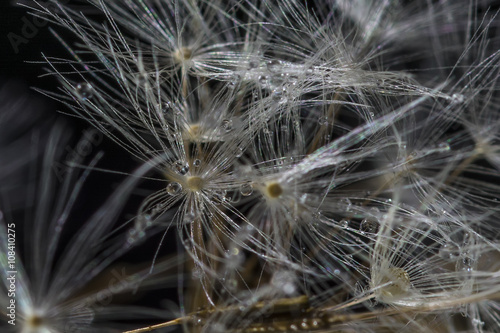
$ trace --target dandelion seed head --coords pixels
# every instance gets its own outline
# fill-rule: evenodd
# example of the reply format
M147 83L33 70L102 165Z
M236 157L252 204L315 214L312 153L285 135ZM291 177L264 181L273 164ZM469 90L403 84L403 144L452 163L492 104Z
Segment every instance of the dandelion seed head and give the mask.
M174 61L180 64L185 64L186 62L190 61L193 55L193 52L191 48L187 47L181 47L173 52L172 54Z
M271 182L264 185L264 187L263 192L267 198L271 199L275 199L280 198L284 191L283 188L281 184L277 182Z
M402 268L396 267L391 267L386 270L379 272L380 276L378 278L377 284L381 288L377 292L378 298L382 301L389 301L400 298L406 295L410 289L410 277L408 273Z
M188 140L194 142L200 141L203 131L203 130L200 124L191 124L186 126L187 128L183 131L182 135L183 139Z
M43 315L39 314L32 314L25 319L25 324L29 330L36 331L41 328L46 320L44 319Z
M198 176L188 176L187 178L186 185L186 189L188 189L194 192L198 192L202 190L204 186L204 179Z
M476 16L447 0L410 4L387 1L295 1L90 1L107 16L104 25L63 4L50 18L73 31L81 40L73 61L48 60L63 83L62 93L54 94L143 162L158 154L166 157L156 170L163 176L160 190L143 200L135 228L129 231L130 246L147 235L161 218L167 221L166 236L175 226L193 267L190 272L202 292L188 291L187 303L214 306L217 317L207 313L192 315L193 324L199 319L199 331L291 331L305 331L315 327L309 312L298 318L293 314L277 313L281 322L273 322L272 303L299 293L312 296L311 313L319 309L326 330L348 327L354 331L370 330L397 331L399 326L424 331L427 326L418 319L422 306L433 305L438 317L459 312L455 307L498 296L498 270L485 263L484 254L496 247L498 216L492 198L500 188L483 180L495 173L488 163L498 168L498 52L487 31L494 21L476 22ZM371 316L370 321L342 319L338 324L327 321L341 312L324 310L324 302L331 304L346 301L340 317ZM387 318L382 307L375 307L366 300L375 300L387 305L413 307L411 311ZM484 319L470 304L461 307L470 318ZM73 73L83 83L92 82L92 91L87 92L70 77ZM463 51L448 42L472 38ZM88 64L79 58L94 53L98 60ZM233 321L235 308L246 315ZM469 240L482 230L494 231ZM115 99L126 101L118 108L113 105ZM405 70L415 60L416 69ZM190 317L188 307L181 312ZM431 48L423 41L432 40Z

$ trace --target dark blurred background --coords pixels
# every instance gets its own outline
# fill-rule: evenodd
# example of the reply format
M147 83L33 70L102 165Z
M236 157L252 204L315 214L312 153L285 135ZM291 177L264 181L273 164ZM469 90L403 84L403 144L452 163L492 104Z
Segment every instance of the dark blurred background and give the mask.
M31 15L26 7L15 5L16 0L0 0L0 89L6 85L12 87L12 98L17 98L17 93L24 98L32 99L36 107L32 111L43 114L44 119L54 123L62 121L64 127L70 130L62 149L62 161L72 157L83 135L88 135L93 128L85 121L65 114L73 114L65 105L41 94L37 89L53 92L57 91L59 85L57 79L51 76L39 77L48 72L48 66L42 56L70 59L71 55L52 34L51 27L70 44L76 40L62 28L41 20ZM89 152L83 155L79 172L82 173L84 169L99 152L105 153L97 165L98 170L91 172L80 193L67 227L68 237L62 240L62 249L69 240L71 233L78 229L106 200L126 176L141 164L132 158L121 148L113 142L97 132L92 132L97 144L92 144ZM134 267L140 263L142 268L151 265L156 251L160 243L161 234L154 237L124 258L117 266L118 272L126 261ZM141 201L156 185L142 183L131 197L116 225L116 227L133 218ZM175 300L176 296L168 291L154 295L150 295L141 301L134 300L135 304L147 305L152 299L154 303L162 299L168 298ZM159 258L166 253L176 253L175 230L171 229L171 236L163 243ZM17 217L19 227L22 228L23 212L18 212ZM24 183L19 183L19 187L27 185ZM126 272L133 273L132 268ZM21 150L18 154L26 154Z

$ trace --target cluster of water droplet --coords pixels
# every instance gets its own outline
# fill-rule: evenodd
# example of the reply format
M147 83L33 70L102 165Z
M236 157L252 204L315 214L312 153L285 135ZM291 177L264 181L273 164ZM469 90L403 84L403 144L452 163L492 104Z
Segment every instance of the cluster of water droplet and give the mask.
M143 239L146 235L146 229L147 229L149 225L149 221L144 218L144 216L139 216L136 220L133 228L129 229L128 233L127 244L132 246L134 245L139 241Z
M172 167L176 173L177 173L180 175L185 175L189 172L190 168L189 163L180 160L173 163Z
M236 86L235 80L241 80L243 79L255 82L260 89L269 91L271 99L279 104L285 104L291 99L297 98L299 91L296 87L298 79L297 75L289 74L294 72L301 73L300 65L290 64L277 59L265 60L254 60L249 61L245 76L238 75L231 78L230 85L232 87ZM255 98L259 98L258 94Z

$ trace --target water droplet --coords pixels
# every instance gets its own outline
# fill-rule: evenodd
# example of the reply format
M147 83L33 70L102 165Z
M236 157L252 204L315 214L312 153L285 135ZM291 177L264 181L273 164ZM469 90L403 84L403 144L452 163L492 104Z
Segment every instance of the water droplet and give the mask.
M169 112L172 108L172 106L170 102L165 102L162 107L162 112L165 114Z
M236 74L232 76L230 82L229 80L228 88L231 89L235 89L237 85L238 85L241 80L241 76L237 74Z
M344 198L342 199L341 200L341 205L346 207L345 208L346 212L349 212L351 210L352 206L352 202L348 198Z
M485 323L479 319L475 318L473 319L472 320L472 324L476 327L480 327L484 326Z
M245 259L245 255L244 254L238 247L234 246L232 246L228 251L226 254L226 264L227 264L229 268L233 269L238 267L243 263Z
M134 228L129 230L129 234L127 239L127 243L130 245L134 244L135 243L145 237L146 233L142 230L142 226L137 226Z
M463 236L463 245L467 245L471 242L472 238L472 237L471 233L467 232L465 232Z
M379 227L378 222L373 220L367 219L363 219L360 225L360 231L364 233L364 232L369 233L377 233Z
M283 292L288 295L294 294L296 292L296 288L294 280L295 278L294 274L292 272L284 271L276 271L273 275L271 279L271 283L274 287L278 288Z
M457 266L456 268L459 272L460 270L462 271L471 272L473 271L473 267L474 261L471 257L467 256L464 256L462 259L457 262Z
M238 159L239 158L243 155L243 148L239 147L238 148L236 151L235 155Z
M193 223L196 218L196 215L194 211L193 212L193 207L191 207L190 211L186 212L184 215L184 219L183 219L185 224L189 224Z
M443 142L439 144L438 147L441 151L450 151L450 146L447 142Z
M200 159L196 159L193 161L193 165L197 168L201 166L202 162Z
M227 192L226 190L218 190L213 192L213 200L217 202L224 202L228 201L228 198L226 198Z
M452 103L457 104L463 103L465 100L465 96L461 94L456 93L454 94L453 94L451 98L452 102Z
M268 80L267 76L262 75L258 77L258 82L263 85L266 85Z
M349 226L349 220L345 219L342 219L339 223L342 228L348 228Z
M192 278L195 279L199 279L203 277L203 271L202 269L198 267L194 267L191 272ZM199 320L200 323L201 321L201 319L197 319Z
M308 194L302 194L299 199L299 202L302 204L306 204L306 203L308 199Z
M280 71L282 67L282 64L280 60L271 60L267 62L267 68L270 72L275 73Z
M253 69L259 67L259 62L256 60L251 60L250 62L249 60L248 67L249 69Z
M216 323L210 323L208 327L207 326L208 330L205 330L205 327L203 331L211 332L216 333L223 333L228 331L228 329L224 323L220 323L214 322Z
M235 290L236 290L238 283L236 279L229 279L226 284L226 286L228 286L230 290L234 291ZM219 332L223 333L221 332L226 332L226 330L222 330Z
M285 294L290 295L294 293L295 291L295 287L293 283L289 282L283 284L282 288Z
M224 119L222 122L221 126L222 128L225 132L229 132L232 131L233 127L233 123L231 119Z
M420 154L420 152L414 151L408 156L409 161L410 160L411 160L419 158Z
M144 84L148 83L149 75L146 73L139 73L137 76L137 81L139 85L146 85Z
M277 88L273 90L271 95L273 100L276 101L277 101L281 104L286 103L288 100L286 96L286 90L283 86L283 88Z
M321 125L328 125L328 117L324 116L322 116L318 118L318 123Z
M88 83L84 82L83 83L79 83L76 87L76 92L82 100L92 99L94 91L92 86Z
M189 164L185 162L178 160L180 161L175 162L172 167L178 174L182 175L186 175L189 171Z
M240 193L244 196L250 196L253 192L253 188L252 184L248 183L241 185L240 189Z
M440 256L444 259L447 260L455 260L459 255L459 248L453 243L447 243L443 245L439 251Z
M178 195L182 190L182 185L176 182L172 182L167 185L167 193L172 196Z

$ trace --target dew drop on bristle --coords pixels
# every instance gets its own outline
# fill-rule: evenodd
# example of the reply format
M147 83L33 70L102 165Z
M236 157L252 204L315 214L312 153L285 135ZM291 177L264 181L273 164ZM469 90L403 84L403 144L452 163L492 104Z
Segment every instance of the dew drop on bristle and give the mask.
M441 248L439 251L439 255L445 260L449 261L453 261L457 259L460 253L460 248L459 250L458 246L453 243L445 243Z
M232 76L228 84L228 88L231 89L235 89L241 80L241 76L237 74L236 74Z
M162 108L162 112L165 114L169 112L172 108L172 106L170 102L167 102L163 104Z
M182 185L176 182L172 182L167 185L167 193L172 196L178 195L182 190Z
M242 184L240 188L240 193L244 196L250 196L253 192L253 188L252 184Z
M280 71L282 67L282 64L280 60L271 60L267 62L267 68L270 72L275 73Z
M271 95L273 100L278 102L281 104L286 103L288 100L286 96L286 89L284 88L277 88L273 90Z
M328 125L328 117L324 116L322 116L318 118L318 123L321 125Z
M229 132L233 130L233 123L231 119L224 119L221 126L222 128L225 132Z
M377 233L378 229L378 222L368 219L363 219L361 222L360 227L360 231L363 233Z
M148 74L144 73L139 73L137 77L137 83L140 85L144 85L149 82L148 81L149 77Z
M452 103L457 104L463 103L465 101L465 97L464 95L455 93L455 94L452 95L451 99Z
M186 175L189 171L189 164L186 163L182 161L178 161L173 164L173 168L178 174L182 175Z
M441 151L449 151L451 150L450 146L447 142L443 142L439 144L438 147Z
M259 62L255 60L253 60L249 62L248 67L249 69L253 69L259 67Z
M76 92L81 99L84 100L91 99L93 96L93 92L94 94L93 88L89 83L83 82L84 83L79 83L76 87Z

